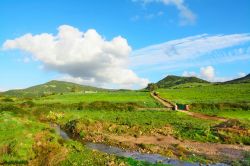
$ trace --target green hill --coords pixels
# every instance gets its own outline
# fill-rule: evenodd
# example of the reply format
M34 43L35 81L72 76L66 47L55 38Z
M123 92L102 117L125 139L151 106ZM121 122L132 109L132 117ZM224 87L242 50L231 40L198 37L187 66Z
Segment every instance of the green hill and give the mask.
M250 74L246 75L246 76L236 79L225 82L226 84L230 83L229 84L245 83L250 83Z
M54 94L59 93L75 92L94 91L107 91L104 89L98 88L90 86L81 85L73 83L61 81L59 81L54 80L43 84L30 87L25 89L15 90L10 90L2 93L2 94L7 96L26 97L41 96Z
M168 76L161 80L156 83L156 85L160 88L168 88L183 84L197 83L204 84L209 84L210 82L200 79L196 77L185 77L169 75L170 76Z

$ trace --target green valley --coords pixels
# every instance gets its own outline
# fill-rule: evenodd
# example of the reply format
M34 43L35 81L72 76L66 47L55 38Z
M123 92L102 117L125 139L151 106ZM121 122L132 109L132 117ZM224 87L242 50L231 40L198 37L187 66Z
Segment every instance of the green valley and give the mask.
M107 153L89 148L88 143L99 143L132 151L136 151L142 154L159 154L173 160L196 164L196 163L209 164L222 163L230 165L250 165L250 159L250 83L244 82L230 83L211 83L192 77L186 78L171 76L156 84L160 88L155 90L160 96L172 102L191 105L188 113L166 109L161 103L151 96L148 90L109 90L56 81L51 82L26 89L9 91L0 94L0 164L5 165L102 165L169 165L161 161L153 162L138 160L132 157L126 157ZM63 139L52 126L56 124L68 134L71 139ZM224 119L214 119L208 117L224 117ZM197 112L205 117L194 116ZM210 151L205 150L210 147Z

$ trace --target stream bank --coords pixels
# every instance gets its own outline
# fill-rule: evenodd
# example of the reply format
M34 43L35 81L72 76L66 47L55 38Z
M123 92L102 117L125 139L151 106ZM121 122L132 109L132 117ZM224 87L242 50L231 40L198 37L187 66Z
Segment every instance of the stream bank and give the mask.
M183 161L177 159L173 159L163 156L159 154L152 154L142 153L137 151L133 151L125 150L121 148L100 143L86 142L85 145L90 149L117 156L121 157L132 158L132 159L144 161L155 164L157 163L181 166L228 166L228 165L223 163L209 164L194 163ZM69 140L71 139L68 135L64 130L62 130L60 126L56 124L51 124L51 127L55 129L56 134L60 135L64 140Z

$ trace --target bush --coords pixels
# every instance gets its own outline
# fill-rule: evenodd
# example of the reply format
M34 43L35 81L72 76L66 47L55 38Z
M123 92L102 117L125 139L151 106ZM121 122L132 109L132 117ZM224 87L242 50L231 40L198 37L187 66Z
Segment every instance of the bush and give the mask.
M215 126L217 128L233 128L241 130L247 129L247 125L243 123L236 119L230 119L226 121L221 123L220 124Z
M230 109L231 110L235 109L250 110L250 104L248 103L192 103L190 106L191 109L196 110L205 110L203 109L212 110L226 110Z
M15 105L11 104L0 104L0 112L5 111L10 111L16 113L20 113L18 112L23 110Z
M2 101L5 102L13 102L15 101L11 98L3 98Z
M138 107L140 107L135 103L114 103L103 101L96 101L94 102L93 102L87 105L87 109L94 110L102 110L119 111L133 111Z
M220 140L224 143L233 144L239 144L250 145L250 139L248 129L249 129L249 125L246 124L241 122L238 120L234 119L230 119L230 120L223 122L213 127L213 131L212 131L214 135L218 136Z
M66 159L68 152L67 148L63 147L54 136L53 136L46 131L39 133L35 136L35 143L33 146L33 150L36 156L36 157L29 162L29 165L41 165L46 166L59 165L60 162Z
M26 101L20 104L21 107L34 107L35 105L35 103L33 101L29 100L27 101Z

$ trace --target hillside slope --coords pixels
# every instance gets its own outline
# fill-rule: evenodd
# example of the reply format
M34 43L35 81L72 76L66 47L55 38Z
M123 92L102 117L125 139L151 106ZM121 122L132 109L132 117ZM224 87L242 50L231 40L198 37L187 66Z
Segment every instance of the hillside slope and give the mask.
M192 83L200 83L209 84L210 82L194 77L185 77L169 75L170 76L168 76L161 80L156 83L156 85L160 88L168 88L179 85L183 84Z
M21 97L28 97L39 96L57 93L75 92L90 91L107 91L104 89L98 88L90 86L81 85L69 82L59 81L54 80L43 84L30 87L25 89L15 90L10 90L2 93L3 95Z
M250 83L250 74L246 75L246 76L236 79L225 82L223 83L229 84L227 83L231 84L242 83Z

